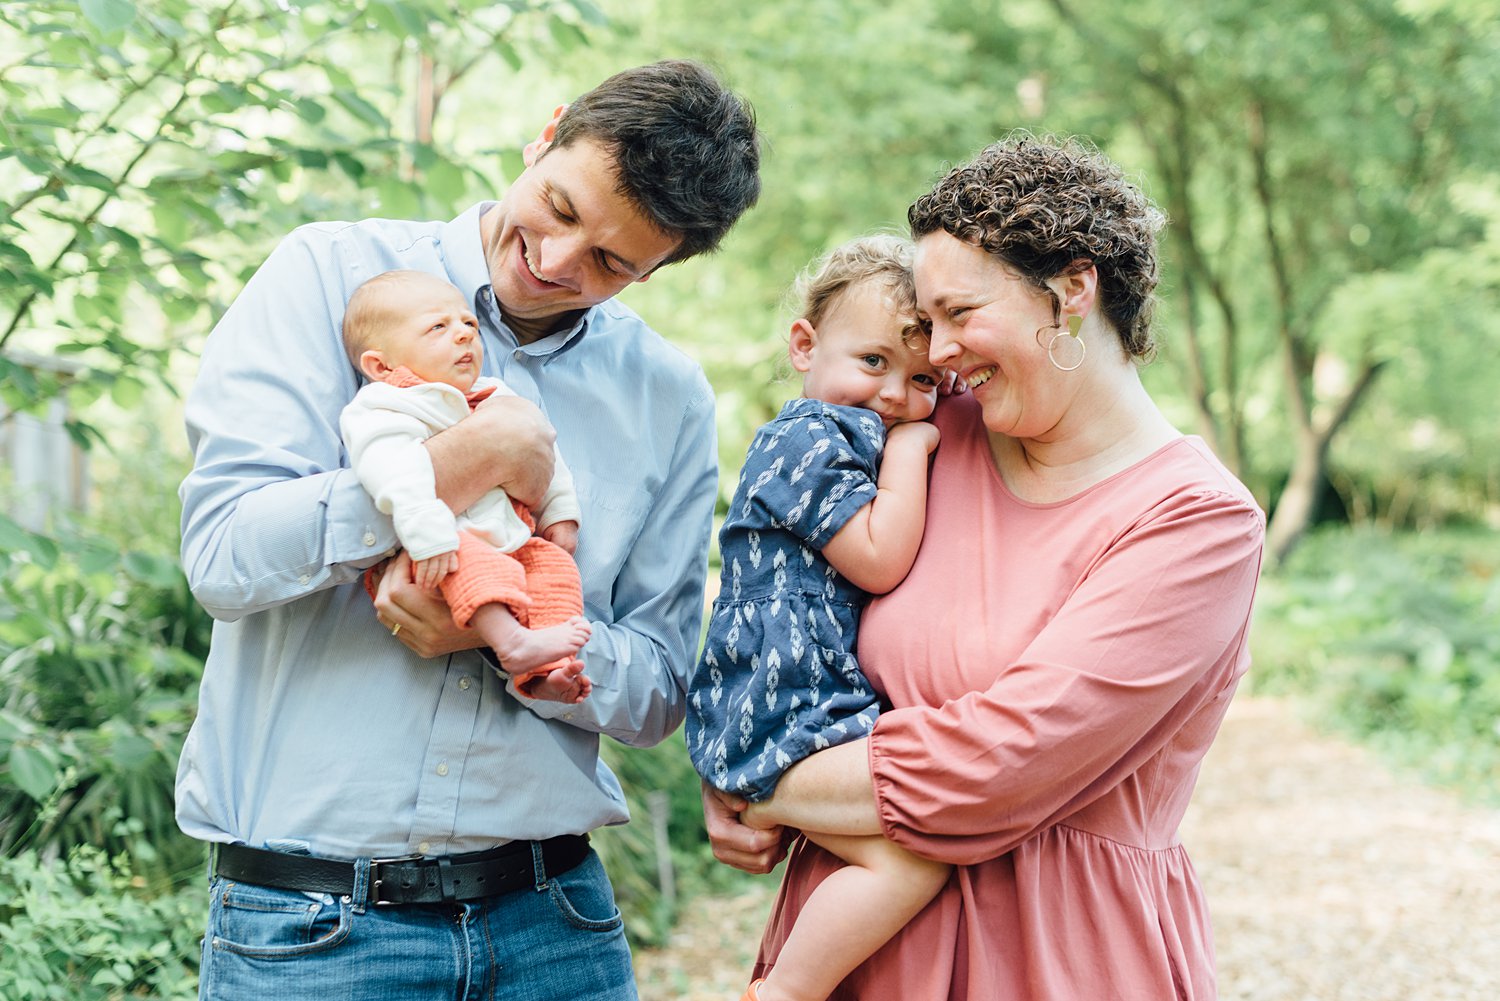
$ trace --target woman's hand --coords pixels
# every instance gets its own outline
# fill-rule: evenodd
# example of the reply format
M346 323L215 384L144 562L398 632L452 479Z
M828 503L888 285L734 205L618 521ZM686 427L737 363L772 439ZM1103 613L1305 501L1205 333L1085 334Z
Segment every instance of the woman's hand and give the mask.
M476 630L459 628L453 621L450 609L439 593L422 588L412 580L412 561L403 550L377 571L378 583L374 604L379 621L402 643L423 658L432 658L463 650L481 647L485 642Z
M787 840L782 827L774 826L760 830L743 824L740 816L749 804L743 799L720 791L705 783L701 786L706 829L713 847L715 858L720 862L753 874L767 874L785 857Z

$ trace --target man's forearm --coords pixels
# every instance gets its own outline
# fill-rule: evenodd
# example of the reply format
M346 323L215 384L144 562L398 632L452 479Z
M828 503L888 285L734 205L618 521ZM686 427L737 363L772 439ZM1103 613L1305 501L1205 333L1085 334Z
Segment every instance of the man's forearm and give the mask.
M455 512L464 511L484 494L498 485L516 500L531 507L541 500L552 478L555 433L535 405L515 396L493 397L462 422L428 439L425 443L433 465L437 495Z

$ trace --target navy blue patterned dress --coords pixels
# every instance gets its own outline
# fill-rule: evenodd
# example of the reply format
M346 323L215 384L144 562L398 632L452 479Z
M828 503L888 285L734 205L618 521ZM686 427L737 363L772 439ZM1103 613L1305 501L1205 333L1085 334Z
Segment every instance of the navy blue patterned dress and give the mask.
M878 714L877 698L854 659L858 619L868 595L840 575L821 555L822 548L876 493L876 476L886 431L874 412L800 398L787 403L776 418L757 430L719 537L723 565L721 591L712 610L704 651L690 679L686 736L693 765L712 785L754 801L768 798L785 769L815 751L868 735Z

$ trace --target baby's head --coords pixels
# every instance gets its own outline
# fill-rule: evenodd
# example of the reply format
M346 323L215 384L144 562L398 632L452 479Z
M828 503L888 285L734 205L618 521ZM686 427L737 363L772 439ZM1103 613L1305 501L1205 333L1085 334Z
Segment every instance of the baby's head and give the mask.
M371 381L386 381L394 370L404 366L422 381L445 383L467 393L481 373L482 351L478 322L460 291L447 281L429 273L412 270L393 270L376 275L358 287L350 299L343 322L344 347L353 364Z
M803 396L839 405L861 407L875 411L886 425L926 419L934 410L941 373L929 363L927 337L917 319L912 269L914 246L894 235L873 235L850 241L821 258L799 278L797 287L803 304L800 317L792 324L788 351L792 366L803 375Z

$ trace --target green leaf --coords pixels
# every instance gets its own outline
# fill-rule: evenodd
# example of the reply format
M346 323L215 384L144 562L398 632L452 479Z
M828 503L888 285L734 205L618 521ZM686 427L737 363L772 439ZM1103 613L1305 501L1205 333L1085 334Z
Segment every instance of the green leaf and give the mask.
M124 410L132 410L139 405L144 395L144 385L137 379L127 376L118 377L111 387L110 394L113 401Z
M598 26L608 25L609 19L600 9L588 0L572 0L572 6L586 22Z
M12 745L8 760L12 780L16 786L36 801L41 801L54 791L58 783L59 773L54 760L38 745L21 742Z
M65 167L61 173L64 180L70 183L82 185L106 192L114 192L117 187L115 180L95 170L75 164Z
M517 71L522 70L523 61L518 51L507 41L497 39L493 45L512 70Z
M548 29L553 38L565 53L581 46L587 45L587 38L577 26L556 16L548 18Z
M32 534L3 514L0 514L0 551L29 550L31 546Z
M370 125L384 128L388 127L388 123L384 115L373 105L351 90L341 89L335 91L332 96L336 101L357 118Z
M174 200L161 199L153 203L151 207L152 218L157 231L156 235L163 240L173 244L181 243L188 238L190 231L189 219Z
M163 556L135 551L125 553L122 562L123 568L133 578L143 583L161 588L171 588L179 582L180 574L176 563L171 559Z
M444 202L457 203L463 196L467 188L465 175L461 168L446 159L439 159L427 170L425 187L430 195Z
M296 99L292 104L299 117L310 124L319 124L326 116L326 109L321 102L304 97Z
M86 18L103 32L110 33L122 29L134 21L137 12L134 3L129 0L80 0L80 7Z

